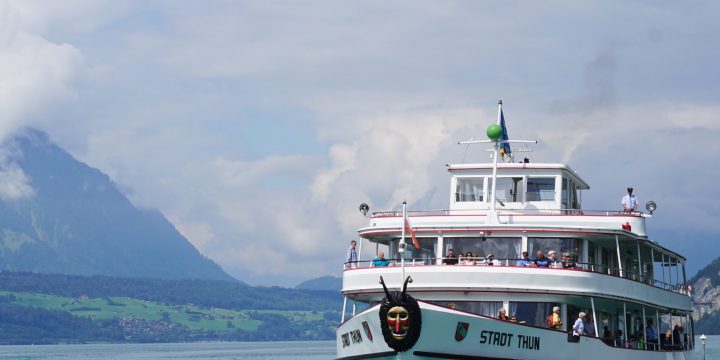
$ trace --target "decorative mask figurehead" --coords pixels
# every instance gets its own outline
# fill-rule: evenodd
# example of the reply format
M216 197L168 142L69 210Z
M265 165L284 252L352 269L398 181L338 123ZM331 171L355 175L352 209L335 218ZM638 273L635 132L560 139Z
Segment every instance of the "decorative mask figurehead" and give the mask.
M395 306L388 311L387 318L388 329L389 329L391 333L393 338L397 340L403 340L407 334L407 331L409 327L409 313L404 307L400 306Z
M387 344L396 351L402 352L412 348L419 338L422 322L420 309L416 300L411 296L406 293L407 284L413 280L408 276L405 281L402 292L396 291L391 294L388 290L382 277L380 277L380 283L382 284L386 297L382 300L379 312L380 319L382 327L383 336Z

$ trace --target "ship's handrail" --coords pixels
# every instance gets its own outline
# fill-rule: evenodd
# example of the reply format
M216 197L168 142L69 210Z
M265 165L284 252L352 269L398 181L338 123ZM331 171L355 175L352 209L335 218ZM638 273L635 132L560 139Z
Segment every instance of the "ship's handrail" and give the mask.
M682 294L690 295L690 289L687 285L665 283L639 272L631 271L599 264L575 262L569 263L567 267L560 261L549 261L549 266L540 268L547 269L566 269L590 272L623 278L658 288ZM482 267L487 266L520 267L538 268L537 266L528 266L518 265L518 262L524 259L512 258L499 258L488 261L481 257L471 258L449 258L445 257L433 258L415 258L405 259L404 265L407 267L424 266L464 266L471 267L475 266ZM387 266L373 266L374 260L362 260L355 262L348 262L344 263L344 270L363 268L373 268L396 267L401 265L401 258L386 258L389 263ZM448 259L457 260L457 264L447 264L437 265L438 261L442 263L443 261ZM470 263L465 262L469 259Z
M626 212L622 210L596 210L574 209L508 209L504 212L503 209L499 209L498 214L501 216L524 215L573 215L596 216L643 216L645 212L639 211ZM489 213L489 209L483 208L471 208L469 209L440 209L418 210L408 210L408 216L424 216L458 214L468 213L468 215L478 213ZM372 213L372 217L398 217L402 216L402 211L398 210L385 210Z

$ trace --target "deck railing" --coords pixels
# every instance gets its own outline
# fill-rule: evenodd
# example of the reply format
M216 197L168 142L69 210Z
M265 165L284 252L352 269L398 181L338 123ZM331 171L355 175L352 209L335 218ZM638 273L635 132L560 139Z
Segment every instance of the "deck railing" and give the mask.
M507 216L520 214L523 215L527 214L550 215L582 215L611 216L625 215L632 216L642 216L645 212L639 211L626 212L622 210L595 210L573 209L497 209L500 216L508 215ZM473 214L480 212L489 212L488 208L474 208L470 209L451 209L411 210L407 211L410 216L415 215L420 216L437 215L460 214L464 213ZM389 217L402 216L402 211L389 210L387 211L380 211L371 213L373 217Z
M486 266L519 267L575 270L591 272L624 278L629 280L638 282L658 288L667 290L683 294L690 295L689 287L683 284L670 284L653 278L645 274L600 264L596 264L576 262L549 261L548 266L522 265L523 259L511 258L489 260L478 257L470 258L466 257L456 258L449 258L445 257L437 258L431 258L406 258L404 263L406 267L427 266L473 266L482 267ZM380 266L378 260L363 260L355 262L346 262L343 269L397 267L401 265L401 258L394 258L392 259L385 259L389 264ZM448 260L452 262L458 261L453 264L445 264ZM530 258L529 263L534 264L533 260Z

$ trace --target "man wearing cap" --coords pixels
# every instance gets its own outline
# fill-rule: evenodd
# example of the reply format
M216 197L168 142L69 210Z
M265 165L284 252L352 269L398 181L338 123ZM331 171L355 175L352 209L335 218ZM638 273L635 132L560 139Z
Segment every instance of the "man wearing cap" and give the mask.
M487 265L491 265L489 266L496 265L501 265L501 263L497 260L494 259L494 254L492 253L488 253L485 258L485 259L482 264Z
M624 209L625 214L626 213L630 213L636 211L638 207L638 203L637 199L635 195L633 195L633 188L628 186L627 191L627 195L625 195L622 199L621 203Z
M557 259L556 251L552 250L549 250L547 258L549 262L549 267L555 268L560 266L559 262Z

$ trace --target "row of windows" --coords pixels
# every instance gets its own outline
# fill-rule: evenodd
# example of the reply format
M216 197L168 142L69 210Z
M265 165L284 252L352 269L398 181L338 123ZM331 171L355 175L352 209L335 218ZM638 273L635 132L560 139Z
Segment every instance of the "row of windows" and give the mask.
M593 306L586 298L568 298L573 302L566 304L551 302L522 302L508 301L506 305L501 301L432 301L437 305L494 318L499 318L501 308L506 307L506 314L510 321L540 327L549 327L547 320L554 306L563 307L564 318L560 319L563 324L559 330L570 331L581 310L590 316L585 321L585 335L602 338L605 342L612 346L629 347L639 349L692 349L692 343L688 341L688 337L672 337L672 331L680 329L692 335L692 325L687 315L671 314L655 308L644 308L640 305L608 300L596 301L595 308L596 321L593 316ZM651 326L653 330L645 330Z
M646 246L640 246L634 241L621 243L622 264L618 264L618 253L614 243L588 241L587 259L581 259L582 238L527 237L527 250L530 258L535 258L537 251L542 251L546 256L551 250L557 252L557 260L560 260L562 254L567 253L573 262L587 264L577 265L586 270L621 276L660 287L675 289L685 284L685 273L684 264L677 259L660 253ZM522 239L518 237L444 237L442 248L438 248L439 244L438 238L418 237L420 248L408 246L402 255L406 260L428 264L441 263L438 259L446 256L449 249L453 249L455 256L463 256L469 253L477 259L484 259L491 253L504 264L515 265L517 259L521 258L522 250ZM398 251L399 238L395 238L391 243L387 258L398 259L402 256ZM642 254L636 253L639 248Z
M556 177L498 177L496 180L496 199L502 202L535 202L542 201L551 202L555 201L556 193ZM488 177L468 177L464 178L457 178L455 194L455 202L484 202L486 194L485 188L490 188L492 179ZM563 177L562 182L562 200L564 208L579 208L576 192L575 183Z

